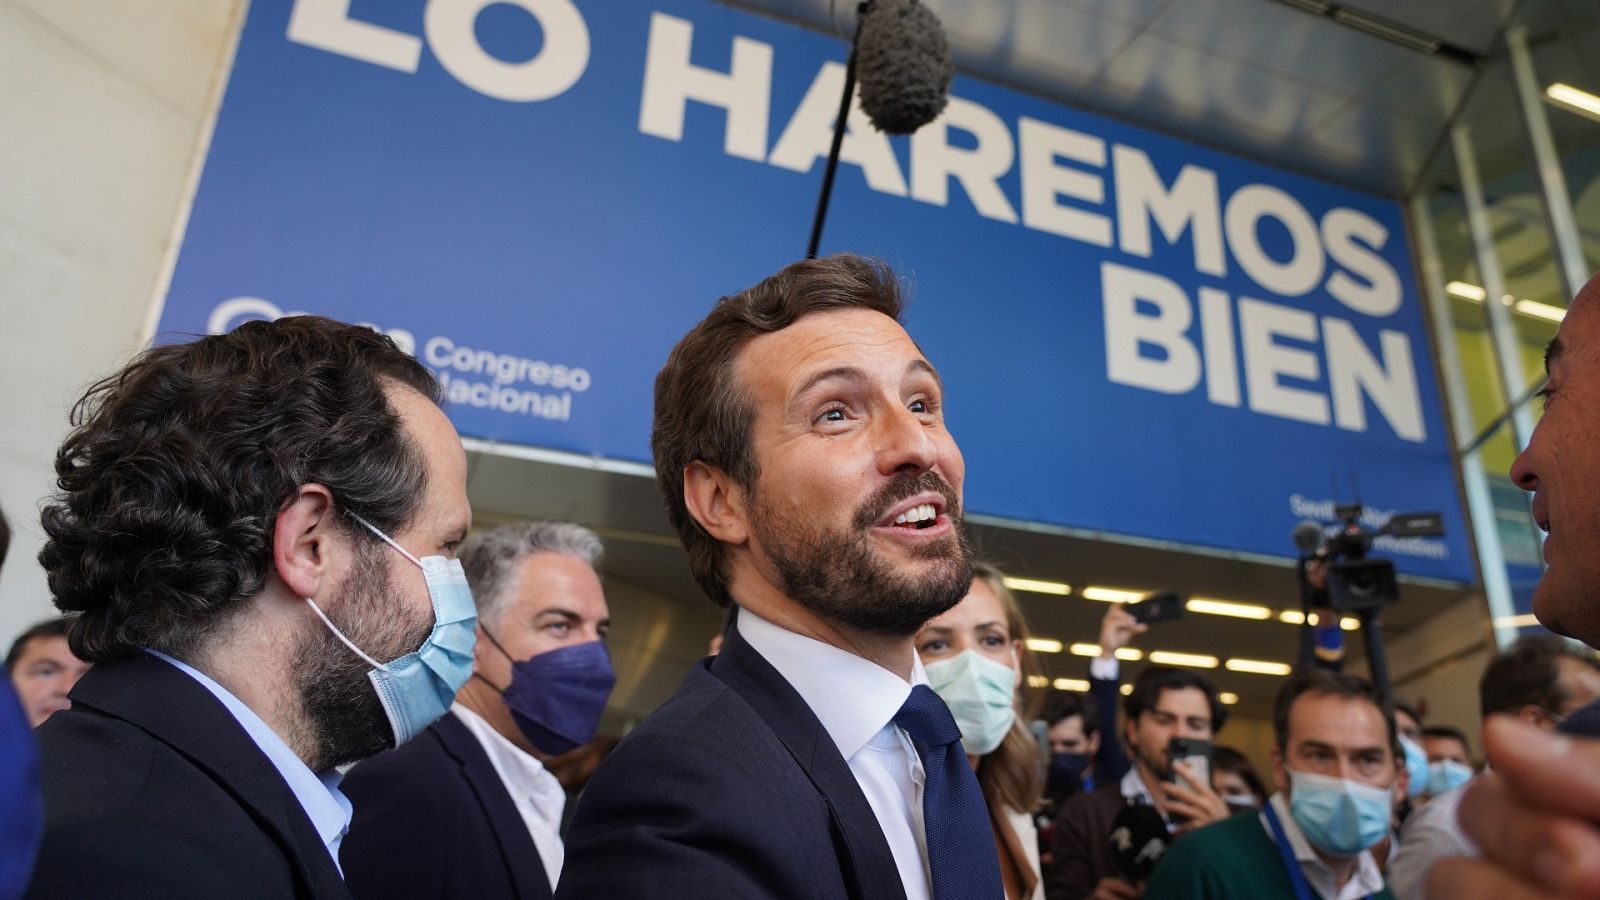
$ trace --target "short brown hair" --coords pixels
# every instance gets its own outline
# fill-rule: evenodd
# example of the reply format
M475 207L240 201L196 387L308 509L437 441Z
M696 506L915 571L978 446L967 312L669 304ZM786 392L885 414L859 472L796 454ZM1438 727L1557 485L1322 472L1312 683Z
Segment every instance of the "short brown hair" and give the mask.
M656 380L651 444L658 480L670 522L677 529L688 556L692 574L710 598L724 608L732 601L721 568L722 548L689 513L684 497L684 471L698 461L716 467L745 489L752 486L759 471L748 441L753 411L733 372L736 354L754 337L783 330L808 314L863 307L898 320L903 306L900 285L884 262L850 253L793 263L749 289L720 299L711 312L674 347Z
M326 485L338 504L392 534L411 521L426 486L427 467L385 394L390 383L412 389L438 402L440 392L432 374L380 332L315 316L247 322L230 333L148 349L119 372L91 386L72 412L73 429L56 455L57 493L41 515L48 539L39 557L58 609L76 615L68 636L74 654L87 661L106 661L145 647L190 659L208 635L265 586L271 570L275 517L302 484Z
M1284 682L1276 697L1274 707L1275 742L1280 753L1287 753L1290 716L1293 704L1301 697L1308 694L1339 697L1349 700L1365 701L1376 707L1386 725L1389 748L1394 759L1403 759L1403 751L1399 744L1395 722L1393 702L1389 696L1368 681L1356 676L1315 667L1299 669Z

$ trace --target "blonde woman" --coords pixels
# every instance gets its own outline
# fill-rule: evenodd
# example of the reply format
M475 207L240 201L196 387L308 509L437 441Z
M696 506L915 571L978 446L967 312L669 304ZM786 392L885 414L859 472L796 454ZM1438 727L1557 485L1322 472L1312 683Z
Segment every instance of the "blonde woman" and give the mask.
M1026 725L1033 711L1024 709L1025 677L1035 666L1025 646L1028 631L1021 610L994 567L979 562L970 591L960 603L923 626L916 636L916 645L932 688L944 699L961 730L962 738L989 807L1007 900L1044 900L1036 830L1031 816L1040 802L1043 784L1040 747Z

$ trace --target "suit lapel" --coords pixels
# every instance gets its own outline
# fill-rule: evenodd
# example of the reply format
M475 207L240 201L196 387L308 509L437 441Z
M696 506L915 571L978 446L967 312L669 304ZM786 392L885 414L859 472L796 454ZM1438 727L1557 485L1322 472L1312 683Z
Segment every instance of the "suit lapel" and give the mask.
M742 696L779 738L822 795L828 805L843 843L844 860L856 882L855 896L870 898L904 898L904 889L895 860L876 817L851 769L818 719L791 685L753 648L741 638L736 627L727 630L722 651L710 664L710 672Z
M236 799L289 858L308 894L318 897L349 897L348 891L328 851L299 802L273 764L234 717L208 689L184 673L156 657L141 652L113 662L97 664L82 677L70 694L72 702L130 722L181 754Z
M453 713L448 713L431 727L447 752L460 763L463 776L475 792L491 827L519 898L548 898L553 894L540 856L524 821L507 789L480 742Z

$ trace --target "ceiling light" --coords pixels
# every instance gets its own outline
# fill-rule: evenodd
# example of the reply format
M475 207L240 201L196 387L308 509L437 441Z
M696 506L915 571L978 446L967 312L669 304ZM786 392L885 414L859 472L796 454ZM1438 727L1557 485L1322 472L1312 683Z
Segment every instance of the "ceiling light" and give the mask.
M1138 601L1145 595L1141 592L1108 587L1090 586L1083 589L1080 595L1089 600L1112 603L1130 603Z
M1124 696L1132 695L1133 690L1133 685L1130 683L1123 683L1119 689L1119 693Z
M1567 310L1555 306L1526 299L1517 301L1514 307L1515 311L1533 317L1556 323L1562 322Z
M1286 610L1279 613L1277 617L1279 621L1287 624L1298 625L1304 624L1306 620L1306 616L1303 612L1296 610Z
M1256 620L1265 620L1271 618L1272 611L1266 607L1257 605L1240 603L1201 597L1194 597L1186 602L1186 609L1191 612Z
M1342 617L1339 621L1341 629L1345 631L1355 631L1360 629L1360 620L1353 617Z
M1062 642L1054 639L1036 638L1030 638L1025 641L1025 646L1031 651L1043 653L1059 653L1063 648Z
M1282 676L1290 674L1292 668L1289 664L1277 662L1240 658L1229 658L1225 664L1225 668L1230 671L1265 675Z
M1085 692L1089 690L1089 684L1088 680L1068 678L1056 678L1052 684L1058 690Z
M1546 98L1558 105L1587 116L1600 119L1600 97L1590 93L1563 83L1549 85L1545 92Z
M1090 657L1100 657L1102 648L1097 644L1075 643L1068 648L1070 653L1077 656ZM1115 659L1127 661L1138 661L1144 658L1143 652L1135 648L1126 647L1117 649L1114 653Z
M1492 623L1498 628L1518 628L1534 626L1540 624L1533 613L1515 615L1495 618Z
M1225 705L1234 705L1239 702L1239 698L1236 693L1228 692L1221 692L1219 695L1220 702Z
M1218 658L1210 655L1165 651L1153 651L1148 654L1150 662L1160 665L1168 665L1210 669L1218 667L1219 662Z
M1008 576L1002 578L1003 585L1010 589L1051 595L1064 596L1071 594L1071 586L1065 583Z
M1503 299L1514 311L1523 315L1552 322L1559 323L1564 319L1566 312L1563 308L1527 299L1518 300L1508 295ZM1484 288L1468 283L1457 281L1451 281L1445 287L1446 292L1455 297L1477 303L1483 302L1487 294Z
M1050 680L1047 676L1039 675L1030 675L1028 678L1028 685L1035 688L1046 687L1050 686Z

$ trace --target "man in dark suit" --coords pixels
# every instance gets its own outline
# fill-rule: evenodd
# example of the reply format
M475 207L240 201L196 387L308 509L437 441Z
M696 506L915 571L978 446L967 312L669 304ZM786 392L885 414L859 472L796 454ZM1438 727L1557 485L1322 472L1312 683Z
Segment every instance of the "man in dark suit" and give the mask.
M42 515L48 540L41 557L58 608L76 615L68 635L74 653L97 664L73 688L71 708L54 714L38 731L47 826L30 890L38 897L348 897L335 859L350 815L336 768L405 740L441 713L470 670L473 610L458 563L447 558L470 524L463 446L439 407L433 376L381 334L314 316L245 324L231 333L149 350L87 393L56 463L61 491Z
M342 785L356 812L340 854L350 890L355 897L550 898L564 858L560 831L566 799L562 784L542 763L593 738L614 678L602 642L610 628L609 613L596 568L603 552L598 536L579 525L556 522L525 522L473 534L459 550L479 607L479 631L473 679L458 693L454 707L416 740L355 767Z
M1124 703L1123 734L1133 754L1133 764L1119 781L1098 785L1096 791L1080 793L1063 805L1057 817L1050 863L1044 874L1047 894L1053 900L1127 900L1141 896L1142 888L1120 876L1110 839L1114 821L1123 807L1133 802L1153 806L1174 834L1184 834L1231 815L1227 805L1210 785L1168 759L1168 745L1173 737L1212 740L1226 718L1212 682L1200 673L1156 666L1141 672Z
M1000 898L1003 891L988 815L950 713L927 686L912 641L920 625L962 599L973 574L959 518L963 460L944 422L941 379L898 322L899 285L884 265L858 257L837 256L795 264L748 290L726 298L674 348L657 380L652 448L663 495L698 582L719 605L739 607L720 654L693 668L673 698L622 741L591 779L572 822L558 897Z

